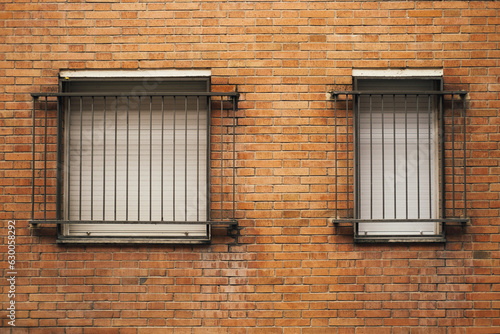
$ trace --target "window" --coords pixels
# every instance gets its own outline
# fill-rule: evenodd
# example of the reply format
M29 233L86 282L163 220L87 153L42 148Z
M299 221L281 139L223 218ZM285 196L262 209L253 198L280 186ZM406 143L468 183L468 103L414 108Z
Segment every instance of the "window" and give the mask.
M466 175L465 162L465 111L455 106L465 95L461 92L442 92L441 77L410 76L398 77L362 76L354 77L354 92L342 92L346 98L345 105L339 109L341 93L335 95L335 116L338 132L346 132L347 136L336 133L337 143L336 191L335 204L338 221L346 221L355 223L355 236L357 241L444 241L443 222L464 221L466 209L465 200ZM342 137L348 145L339 145ZM443 99L452 98L447 102Z
M362 91L382 91L390 94L358 95L358 140L357 151L358 163L356 172L358 176L358 216L362 219L437 219L438 181L438 160L436 155L437 119L435 95L390 95L401 90L426 92L435 90L436 86L434 80L403 80L366 79L357 81L357 90ZM363 235L435 235L440 233L440 226L435 222L418 222L395 224L368 222L358 224L358 234Z
M49 163L51 147L46 144L52 140L50 134L54 127L50 114L50 104L45 96L43 115L35 121L35 142L45 143L34 151L34 160L43 159L43 187L34 187L34 221L43 214L42 222L48 222L47 215L58 216L53 222L60 223L60 242L101 241L126 242L130 240L182 242L205 242L210 240L211 226L213 222L234 224L234 150L234 110L228 119L229 112L224 106L223 96L213 99L208 77L136 77L110 76L98 77L71 73L61 76L61 94L56 94L58 106L58 139L56 188L59 193L56 197L56 208L51 212L53 169ZM225 94L233 98L231 107L235 107L235 94ZM221 106L212 113L212 104ZM43 201L36 211L35 205ZM41 155L36 152L43 149Z

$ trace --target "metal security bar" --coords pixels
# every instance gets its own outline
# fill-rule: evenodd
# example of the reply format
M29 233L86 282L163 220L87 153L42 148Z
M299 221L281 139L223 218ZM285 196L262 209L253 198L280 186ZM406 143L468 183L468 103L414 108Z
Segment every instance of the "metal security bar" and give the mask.
M334 155L336 162L333 172L335 179L330 207L334 212L334 223L367 223L464 222L468 221L467 186L467 170L466 91L409 91L405 92L369 91L331 91L332 96L335 128L334 141Z
M33 94L32 129L33 140L32 209L31 223L66 224L200 224L236 226L235 164L236 117L238 93L215 93L169 92L125 95L93 93L49 93Z

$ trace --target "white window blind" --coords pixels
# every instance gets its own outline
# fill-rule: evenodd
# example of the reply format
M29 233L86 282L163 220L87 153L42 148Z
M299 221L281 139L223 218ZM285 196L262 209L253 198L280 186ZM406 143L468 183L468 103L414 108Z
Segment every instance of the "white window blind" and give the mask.
M358 224L358 234L363 235L433 235L437 233L438 224L431 222L412 222L411 219L430 219L437 218L438 184L436 139L437 131L437 118L434 97L430 95L393 95L392 92L411 91L430 91L434 89L432 80L410 80L368 79L358 81L358 91L388 91L383 95L360 95L358 99L359 108L358 163L358 218L363 219L410 219L406 223L384 223L374 222Z
M208 109L206 97L186 96L130 96L126 95L144 89L144 82L107 82L80 81L69 84L69 92L83 92L117 93L118 97L72 97L68 99L65 108L66 116L67 160L65 216L69 220L140 221L202 222L207 220L207 163ZM64 228L67 236L179 237L207 237L207 224L100 224L73 224ZM152 87L146 87L149 92L161 91L206 92L206 82L187 81L177 82L159 82Z

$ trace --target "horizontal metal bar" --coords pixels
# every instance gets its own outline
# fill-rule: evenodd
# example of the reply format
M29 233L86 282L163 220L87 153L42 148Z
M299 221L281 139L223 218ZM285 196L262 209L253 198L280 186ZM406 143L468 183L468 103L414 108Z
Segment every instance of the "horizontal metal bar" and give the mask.
M70 225L93 224L131 224L154 225L182 224L195 225L193 224L200 225L206 224L209 225L236 225L237 221L232 220L228 221L115 221L93 220L35 220L30 220L29 223L30 225L43 224L66 224Z
M91 92L86 93L33 93L30 95L34 98L43 97L113 97L120 96L118 97L126 96L124 97L141 96L220 96L239 97L240 94L237 92L156 92L152 93L144 92L137 92L129 94L117 93L109 93Z
M395 92L387 91L330 91L329 93L334 96L343 95L457 95L464 96L469 92L465 91L399 91Z
M444 218L442 219L333 219L332 222L336 224L339 223L423 223L427 222L429 223L433 222L440 223L467 223L471 220L468 218Z

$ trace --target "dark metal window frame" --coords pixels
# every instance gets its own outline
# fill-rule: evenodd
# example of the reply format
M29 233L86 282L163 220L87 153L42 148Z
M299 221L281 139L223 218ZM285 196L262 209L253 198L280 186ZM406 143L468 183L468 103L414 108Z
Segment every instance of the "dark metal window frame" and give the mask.
M237 228L236 212L236 181L235 160L236 116L239 93L235 92L171 92L120 94L111 93L36 93L32 94L33 101L32 120L33 124L32 133L33 146L32 155L32 209L30 225L38 228L41 224L55 224L60 227L64 224L146 224L150 225L173 224L206 224L208 229L214 226L226 226L233 230ZM197 221L177 220L173 221L111 220L65 220L63 214L64 192L63 188L64 172L64 100L71 97L81 98L88 97L100 97L113 99L134 97L151 99L155 97L177 97L186 98L191 97L207 99L208 113L207 144L207 217L208 221ZM169 237L94 237L90 238L70 237L64 237L60 237L58 242L135 242L176 242ZM211 148L213 144L219 146L218 167L213 167L211 157L214 152ZM216 126L211 123L213 109L212 104L216 106L220 124ZM211 180L219 177L219 191L215 193L210 191L213 187ZM218 201L220 208L213 209L211 196L220 196ZM196 242L196 238L184 238L178 242L185 243ZM220 136L220 142L211 143L211 136Z
M464 224L469 222L467 210L467 168L466 161L467 157L466 106L466 91L398 91L394 92L380 91L336 91L330 92L334 104L335 142L336 147L335 154L336 163L334 169L335 177L333 209L334 213L333 222L337 224L345 223L354 224L355 232L355 242L412 242L416 241L429 242L442 242L446 241L444 225L452 223ZM359 97L364 96L385 96L425 96L434 97L437 101L438 122L439 180L439 219L359 219L359 155L359 124L357 120L359 116ZM416 235L366 236L359 235L357 229L358 223L385 223L396 224L411 222L433 222L442 224L441 233L434 235L420 236ZM462 162L460 166L455 155L457 150L461 151ZM456 207L456 196L464 205L460 208ZM457 169L462 169L462 175L453 174ZM459 196L459 183L463 190L463 194ZM458 142L454 139L458 136L462 136L462 140ZM454 104L461 104L461 108L456 108ZM450 157L445 156L447 152L452 153ZM460 128L460 133L455 130L456 126ZM393 79L391 78L375 78L379 79ZM447 173L448 169L452 174Z

